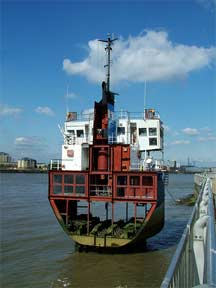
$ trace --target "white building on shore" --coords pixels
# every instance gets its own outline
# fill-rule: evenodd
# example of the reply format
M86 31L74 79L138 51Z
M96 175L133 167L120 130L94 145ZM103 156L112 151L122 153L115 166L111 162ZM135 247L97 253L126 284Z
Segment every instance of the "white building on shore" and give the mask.
M33 159L26 157L23 158L19 160L18 159L17 168L20 169L33 169L37 167L37 161Z

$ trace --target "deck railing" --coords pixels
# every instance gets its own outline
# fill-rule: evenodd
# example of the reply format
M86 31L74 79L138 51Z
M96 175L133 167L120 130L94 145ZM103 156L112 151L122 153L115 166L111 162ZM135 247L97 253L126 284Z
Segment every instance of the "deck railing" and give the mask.
M147 118L152 119L160 119L160 115L159 115L158 111L157 111L153 109L146 109L145 112L129 112L125 110L122 110L113 112L113 117L115 120L120 119L143 119ZM69 112L69 114L66 121L93 121L94 119L94 111L89 112L91 113L85 113Z

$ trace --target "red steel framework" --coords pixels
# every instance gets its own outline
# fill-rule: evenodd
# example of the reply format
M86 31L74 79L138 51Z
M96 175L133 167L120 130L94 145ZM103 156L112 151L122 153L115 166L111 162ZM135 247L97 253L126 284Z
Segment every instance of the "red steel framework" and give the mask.
M58 171L52 170L49 174L49 195L50 199L62 199L81 200L98 201L109 202L118 201L147 202L157 201L157 172L117 172L107 173L105 172L97 174L80 171ZM91 182L91 177L95 176L99 176L95 178L97 180L100 176L103 180L104 176L111 176L112 183L105 185Z
M112 224L114 223L115 213L115 207L114 209L115 202L126 202L134 204L134 221L136 224L137 216L137 205L151 204L151 207L144 217L146 221L149 220L157 205L157 178L158 176L156 172L115 172L104 174L98 174L80 171L50 171L49 176L49 199L56 216L60 222L64 219L64 224L68 225L70 213L78 208L71 203L84 200L86 201L87 215L87 224L90 220L91 202L97 201L104 202L108 202L112 204ZM91 184L91 177L95 175L101 177L112 175L113 180L111 186L107 185ZM87 234L89 234L89 223L87 229Z

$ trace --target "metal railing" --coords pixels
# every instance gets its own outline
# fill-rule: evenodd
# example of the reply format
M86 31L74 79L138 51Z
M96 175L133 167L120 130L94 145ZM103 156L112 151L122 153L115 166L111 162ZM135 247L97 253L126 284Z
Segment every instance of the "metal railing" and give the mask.
M91 134L87 134L89 135L84 134L82 137L78 137L72 134L65 134L64 137L64 141L65 145L71 145L78 144L80 145L86 143L92 144L93 142L93 135Z
M187 288L205 284L212 285L208 287L216 287L216 251L215 220L212 187L212 183L210 179L203 176L203 182L201 185L201 190L191 216L189 220L179 243L173 257L167 272L160 288L175 287L182 287Z
M160 115L159 115L158 111L151 109L147 109L143 112L131 112L124 110L116 111L112 113L115 120L120 119L143 119L147 118L152 119L160 119ZM73 121L73 122L78 121L90 121L94 120L94 111L92 111L87 113L83 112L81 113L73 112L69 112L68 116L66 121L68 122ZM152 117L147 117L150 116Z
M67 164L71 165L69 164L73 162L73 160L69 159L51 159L50 162L49 166L49 170L62 170L66 169L67 165Z
M83 112L81 113L73 112L69 112L69 116L68 114L67 119L66 121L68 122L73 121L73 122L78 121L90 121L94 119L94 111L87 113Z
M62 160L58 159L53 159L55 160L51 160L50 163L50 170L61 170L62 166Z
M138 119L146 119L144 118L153 119L160 119L160 115L159 115L158 111L154 111L152 115L151 113L151 117L146 117L148 116L150 111L153 111L152 109L148 109L144 112L130 112L123 110L119 111L115 111L114 113L114 117L116 120L123 119L133 120Z

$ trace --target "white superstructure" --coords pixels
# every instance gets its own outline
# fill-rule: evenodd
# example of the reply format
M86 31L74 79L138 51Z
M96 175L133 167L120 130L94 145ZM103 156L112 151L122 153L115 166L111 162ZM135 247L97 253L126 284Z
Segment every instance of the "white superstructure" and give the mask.
M133 113L120 112L120 116L117 121L117 143L121 143L134 145L138 145L140 151L144 151L163 150L163 130L162 123L158 114L157 115L153 109L147 111L152 111L153 114L146 116L148 117L143 117L143 113L138 113L134 116Z
M132 148L132 151L140 152L145 152L145 159L147 154L149 155L150 151L159 151L163 150L163 127L158 113L154 109L149 109L142 113L129 113L124 111L118 112L114 112L114 118L115 128L112 133L108 138L110 144L130 144ZM62 170L87 170L89 161L89 145L93 144L93 124L94 114L83 115L79 116L74 112L69 112L62 131L64 138L64 143L62 146ZM135 161L139 161L138 156L133 156L135 157Z

